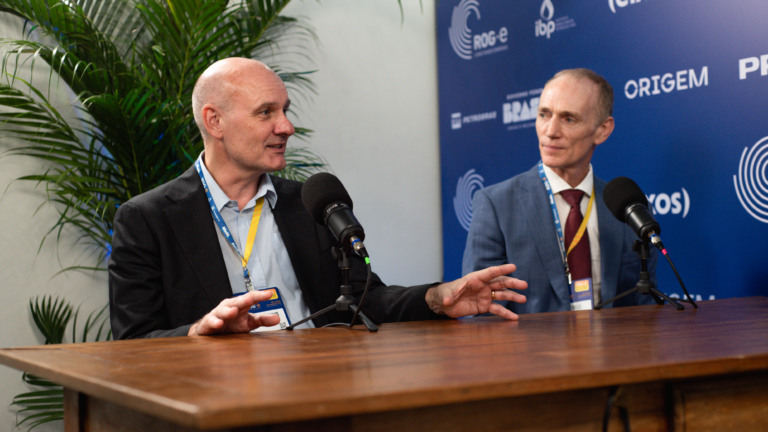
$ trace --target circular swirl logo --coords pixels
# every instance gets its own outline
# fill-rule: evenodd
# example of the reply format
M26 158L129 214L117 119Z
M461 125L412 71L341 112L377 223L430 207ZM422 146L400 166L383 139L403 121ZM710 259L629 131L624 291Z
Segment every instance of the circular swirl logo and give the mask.
M737 174L733 176L734 184L738 198L745 210L754 218L764 223L768 223L768 136L761 139L750 148L745 147L742 153Z
M478 0L461 0L459 4L454 7L451 18L451 24L448 30L450 43L453 49L460 58L467 60L472 60L472 33L467 24L468 19L471 13L474 13L477 19L480 19L479 3Z
M472 217L472 198L475 192L484 187L484 178L480 175L476 173L474 169L471 169L458 179L456 190L456 194L453 200L454 208L457 218L460 224L465 230L469 230Z

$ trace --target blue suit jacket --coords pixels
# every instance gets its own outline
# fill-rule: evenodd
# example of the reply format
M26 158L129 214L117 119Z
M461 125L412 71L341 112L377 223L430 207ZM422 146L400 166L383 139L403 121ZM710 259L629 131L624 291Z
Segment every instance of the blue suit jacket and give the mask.
M520 292L527 296L527 304L510 303L506 306L517 313L529 313L570 310L570 295L554 225L554 220L546 191L535 166L528 171L503 182L477 191L473 199L473 217L467 240L463 261L463 273L505 263L515 263L518 269L513 276L528 282L528 289ZM606 182L595 177L595 208L597 212L600 244L602 282L601 289L601 302L610 299L622 292L634 288L638 280L641 264L640 259L632 248L637 236L626 224L617 220L605 205L602 197ZM655 303L649 295L634 293L623 298L610 306L619 306ZM652 283L656 284L655 272L657 253L652 249L648 265Z

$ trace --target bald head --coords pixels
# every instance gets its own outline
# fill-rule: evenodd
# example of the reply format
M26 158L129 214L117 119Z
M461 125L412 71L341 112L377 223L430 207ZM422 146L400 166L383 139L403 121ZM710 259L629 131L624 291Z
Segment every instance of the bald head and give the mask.
M244 88L245 84L256 79L272 80L281 81L275 72L263 63L252 59L235 57L220 60L214 63L205 70L198 79L194 87L192 95L192 106L194 119L204 138L208 135L204 125L202 115L203 107L207 104L214 105L223 111L228 111L234 94Z
M606 119L612 115L614 98L612 86L607 81L604 77L589 69L583 68L575 68L562 70L557 73L545 84L545 88L552 82L557 79L565 76L569 76L578 79L585 79L591 82L597 86L598 93L598 97L596 109L598 122L601 123Z

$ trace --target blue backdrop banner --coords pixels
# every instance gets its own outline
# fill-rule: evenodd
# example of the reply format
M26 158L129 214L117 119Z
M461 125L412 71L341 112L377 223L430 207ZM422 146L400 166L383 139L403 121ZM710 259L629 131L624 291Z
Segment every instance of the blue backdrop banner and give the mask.
M471 198L476 191L532 168L539 159L535 120L540 93L546 80L563 68L587 67L603 75L614 86L616 127L610 138L596 149L592 162L596 175L607 181L619 176L631 177L642 188L661 227L664 244L695 300L768 294L768 215L768 9L764 0L589 0L442 0L437 3L437 35L441 152L441 174L445 280L460 277L462 256L472 212ZM669 265L662 258L657 269L659 289L680 298L683 293Z

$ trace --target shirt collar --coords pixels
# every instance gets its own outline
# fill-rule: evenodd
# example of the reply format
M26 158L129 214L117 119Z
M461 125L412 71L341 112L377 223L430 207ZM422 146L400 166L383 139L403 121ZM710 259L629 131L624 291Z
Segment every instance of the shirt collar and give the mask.
M198 157L204 177L208 185L209 191L218 210L220 211L228 204L233 201L222 190L206 167L204 161L204 150ZM243 209L246 209L254 206L257 199L265 196L271 208L275 207L277 199L277 194L270 176L271 175L265 174L262 177L259 188L255 196L247 203Z
M557 194L564 190L573 189L577 189L583 191L587 196L591 196L594 184L593 171L591 163L587 174L580 184L573 188L564 180L553 171L552 169L543 164L543 168L551 187L553 194Z

